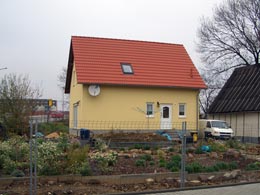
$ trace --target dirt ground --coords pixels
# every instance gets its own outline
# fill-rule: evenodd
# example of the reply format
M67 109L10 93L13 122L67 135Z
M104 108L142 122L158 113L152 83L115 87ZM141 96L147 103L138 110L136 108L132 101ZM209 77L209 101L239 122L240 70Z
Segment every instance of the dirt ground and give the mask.
M97 181L85 183L83 182L57 182L49 181L45 183L38 183L37 188L37 195L50 195L73 194L77 195L104 194L148 191L164 189L178 188L180 185L179 178L165 178L164 180L158 181L154 180L154 181L132 184L113 184L101 183ZM96 165L94 161L89 163L94 175L112 175L131 174L154 173L165 173L170 171L164 167L160 167L158 163L159 161L159 156L163 154L166 159L170 159L174 155L179 154L181 146L179 143L172 143L174 150L170 150L167 148L161 148L158 156L158 149L151 149L147 150L134 148L129 150L113 149L118 155L118 159L115 165L104 171L100 170ZM187 163L196 161L205 166L209 166L212 165L218 161L227 162L237 161L239 170L244 170L247 165L256 161L253 159L243 157L241 153L234 155L226 155L223 153L218 152L218 153L191 154L187 153L186 160ZM146 142L167 141L167 138L154 134L144 134L129 133L125 134L109 134L101 135L97 138L107 140L130 140L133 142L144 142L144 139ZM214 185L223 183L227 183L255 181L260 181L260 174L256 172L253 172L248 175L239 175L235 178L226 180L222 178L214 181L200 181L195 184L188 180L186 186L203 185ZM0 195L29 195L29 182L20 181L5 185L0 184ZM155 163L148 163L144 166L136 166L136 159L145 154L151 155ZM192 144L187 146L193 149L198 146ZM97 152L95 148L89 152L93 153ZM112 149L108 149L106 150L111 151Z

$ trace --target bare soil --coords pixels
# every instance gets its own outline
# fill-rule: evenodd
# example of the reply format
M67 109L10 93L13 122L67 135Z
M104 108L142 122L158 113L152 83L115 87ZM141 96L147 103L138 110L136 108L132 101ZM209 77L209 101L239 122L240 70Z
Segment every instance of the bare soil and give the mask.
M148 191L165 189L178 188L180 185L178 179L171 178L167 178L161 181L157 181L132 184L111 184L95 182L83 183L85 182L56 182L38 183L37 190L37 195L50 195L73 194L81 195L98 194L105 194L116 193L133 192ZM150 150L138 149L125 150L119 149L114 149L114 151L118 153L118 159L115 165L104 171L100 170L94 161L89 161L94 175L112 175L131 174L154 173L158 173L169 172L169 170L164 167L159 167L159 156L163 154L166 159L170 159L174 155L179 154L181 146L179 143L173 143L173 150L169 150L169 148L164 148L160 149L160 155L158 154L158 150L148 149ZM200 154L187 154L186 160L188 164L195 161L204 166L211 166L220 161L229 163L230 162L236 161L240 170L244 170L247 165L257 160L249 158L245 158L241 153L237 156L227 155L224 153L217 152L214 156L210 153ZM144 134L128 133L126 134L110 134L100 135L98 138L106 140L119 140L120 142L123 140L130 140L133 142L145 142L167 141L167 138L154 134ZM29 195L29 182L20 182L14 182L7 185L2 185L0 182L0 195ZM220 179L213 182L200 182L199 185L213 185L223 183L230 183L260 180L260 176L259 173L254 173L247 175L240 175L234 179L226 180ZM154 163L146 162L145 166L136 166L136 159L145 154L151 155ZM195 148L199 146L198 144L187 146ZM187 182L186 186L192 186L195 184ZM97 152L94 148L91 152L93 153Z

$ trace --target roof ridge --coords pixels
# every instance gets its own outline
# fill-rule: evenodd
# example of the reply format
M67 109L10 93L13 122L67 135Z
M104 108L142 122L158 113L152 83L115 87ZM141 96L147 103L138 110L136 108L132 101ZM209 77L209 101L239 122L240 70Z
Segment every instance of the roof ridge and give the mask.
M152 43L159 44L174 45L184 46L183 47L185 46L183 44L173 43L162 42L152 41L146 41L142 40L130 39L112 38L100 37L84 36L73 35L70 37L74 38L72 37L79 38L83 38L98 39L113 40L124 41L129 42L127 41L136 42Z

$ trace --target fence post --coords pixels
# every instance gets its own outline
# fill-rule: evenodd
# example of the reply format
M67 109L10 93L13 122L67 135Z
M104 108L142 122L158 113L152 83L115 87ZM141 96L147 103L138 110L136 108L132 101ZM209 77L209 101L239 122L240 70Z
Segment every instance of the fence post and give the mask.
M186 121L184 122L182 122L182 151L181 166L181 188L184 188L185 186L185 169L186 153Z

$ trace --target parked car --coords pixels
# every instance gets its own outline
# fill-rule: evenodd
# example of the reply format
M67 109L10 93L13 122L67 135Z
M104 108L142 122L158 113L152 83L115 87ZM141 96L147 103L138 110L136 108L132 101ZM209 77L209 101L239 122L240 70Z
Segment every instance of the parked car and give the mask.
M200 120L199 123L199 137L202 138L202 137L206 139L210 137L216 138L220 138L227 139L225 138L231 139L229 138L234 138L234 133L232 129L225 121L219 120Z
M64 116L64 114L62 112L54 111L50 113L50 117L53 118L63 118Z

